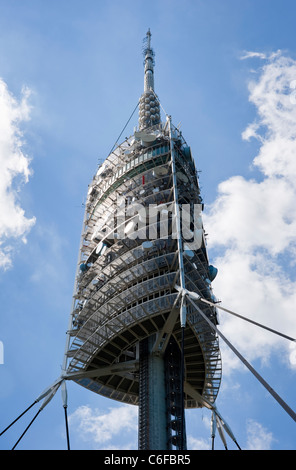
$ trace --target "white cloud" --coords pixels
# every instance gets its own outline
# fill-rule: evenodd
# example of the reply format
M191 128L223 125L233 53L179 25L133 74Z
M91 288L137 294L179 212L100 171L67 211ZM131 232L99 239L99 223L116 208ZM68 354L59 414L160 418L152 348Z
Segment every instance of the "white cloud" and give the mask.
M187 438L187 446L189 450L210 450L211 448L211 444L209 439L198 438L194 438L194 437L189 435Z
M27 155L25 155L22 149L23 145L21 129L21 123L29 119L30 109L28 102L28 98L30 93L28 89L22 89L22 98L18 101L12 95L4 81L0 78L0 166L1 170L0 175L0 268L5 269L9 268L12 263L13 241L19 240L26 241L25 236L35 223L35 218L27 218L24 211L21 207L19 201L19 192L23 183L27 183L31 172L29 167L30 161Z
M93 410L88 406L80 406L75 412L69 416L69 422L75 431L79 431L81 439L93 442L94 447L102 449L107 449L118 448L116 449L130 448L130 439L134 439L137 434L138 422L138 408L131 405L123 405L119 407L109 408L107 412L102 412L97 409ZM115 440L119 443L116 447L112 446Z
M255 58L266 59L266 54L264 53L255 52L251 51L246 51L244 55L242 57L241 55L241 60L243 60L251 58Z
M246 450L271 450L271 446L274 441L274 438L271 432L270 432L259 423L255 421L250 419L247 423L247 441Z
M254 180L247 180L239 176L235 176L220 184L218 188L219 194L218 198L211 209L210 218L205 219L210 236L210 243L216 245L231 246L245 252L249 252L259 247L267 250L271 255L276 255L282 252L296 241L296 208L294 203L295 189L286 178L268 177L259 183Z
M249 84L250 100L255 106L257 115L242 134L243 139L257 138L260 144L259 151L253 161L254 168L260 169L261 175L260 182L255 179L248 180L240 176L235 176L221 183L218 188L218 197L204 218L206 229L209 234L209 250L215 248L220 253L215 261L219 274L213 284L215 295L222 301L222 305L286 334L296 330L296 320L293 310L296 300L296 284L292 269L296 261L296 106L290 96L294 89L290 84L296 76L296 61L278 52L268 57L256 80ZM286 351L285 361L295 368L295 352L287 342L277 336L225 314L221 314L221 328L226 335L248 359L260 359L267 362L272 352L279 348ZM229 363L224 356L224 372L238 366L238 361L232 359ZM227 360L231 356L226 352Z

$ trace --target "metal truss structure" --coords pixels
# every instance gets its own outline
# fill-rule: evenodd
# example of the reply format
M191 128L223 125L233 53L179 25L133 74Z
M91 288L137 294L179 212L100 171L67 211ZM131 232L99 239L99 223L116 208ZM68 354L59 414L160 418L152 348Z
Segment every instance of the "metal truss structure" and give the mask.
M88 191L68 334L64 365L67 376L90 390L115 400L139 406L139 448L181 449L186 447L184 408L200 407L206 402L214 404L221 382L221 360L218 337L192 305L184 300L176 288L176 283L212 302L214 298L211 287L214 269L209 263L201 214L203 206L194 159L181 131L173 125L169 115L164 122L160 121L160 103L154 91L154 55L150 45L151 35L148 31L146 42L144 92L139 101L139 130L115 147L94 176ZM217 325L216 306L203 304L201 308L210 321Z

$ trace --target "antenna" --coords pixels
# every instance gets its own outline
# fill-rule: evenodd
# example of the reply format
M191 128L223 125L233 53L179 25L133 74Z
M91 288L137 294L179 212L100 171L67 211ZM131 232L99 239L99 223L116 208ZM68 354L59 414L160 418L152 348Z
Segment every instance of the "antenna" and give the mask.
M152 127L160 123L160 106L158 98L154 91L154 71L155 61L154 59L155 55L153 50L151 46L151 33L149 28L143 41L144 69L144 92L140 98L139 103L139 126L140 130L147 128Z
M151 47L151 34L150 29L149 29L144 40L144 44L145 46L143 50L144 58L144 68L145 72L144 79L144 92L146 92L150 90L154 90L154 64L155 66L154 55L155 55L153 50Z

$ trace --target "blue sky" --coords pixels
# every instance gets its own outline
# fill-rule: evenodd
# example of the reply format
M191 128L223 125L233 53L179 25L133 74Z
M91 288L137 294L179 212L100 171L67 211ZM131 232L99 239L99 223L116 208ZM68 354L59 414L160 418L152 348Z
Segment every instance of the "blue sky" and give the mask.
M208 248L211 261L220 269L212 287L223 305L296 338L295 301L296 194L295 147L296 99L295 2L287 0L206 0L151 0L53 0L46 2L39 0L0 0L0 265L1 299L0 339L4 347L4 363L0 365L0 396L1 428L5 427L60 375L64 349L87 188L100 160L105 159L137 103L143 89L142 40L150 27L156 56L155 88L164 109L181 129L196 159L205 206L204 224L208 233ZM223 381L216 405L231 427L241 447L245 449L296 449L296 424L222 343ZM69 383L68 388L71 444L73 449L137 449L137 410L124 407ZM293 344L221 313L221 330L248 359L284 400L295 410L296 353ZM66 449L62 402L59 390L51 403L44 409L19 445L18 449ZM188 449L210 449L210 414L204 408L186 414ZM33 409L0 439L1 450L12 447L34 414ZM131 134L138 121L136 114L125 134ZM217 435L216 448L224 449ZM228 439L229 449L237 447Z

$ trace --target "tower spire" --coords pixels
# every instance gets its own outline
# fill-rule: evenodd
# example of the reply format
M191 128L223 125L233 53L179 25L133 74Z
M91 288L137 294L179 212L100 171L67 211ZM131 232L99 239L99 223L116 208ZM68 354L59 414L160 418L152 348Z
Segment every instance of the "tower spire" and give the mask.
M148 92L151 88L154 92L154 52L152 48L151 47L151 36L150 27L147 32L146 37L144 40L146 47L144 47L144 54L145 60L144 62L145 66L144 71L145 69L144 80L144 92Z
M144 41L143 56L144 54L144 93L141 95L139 103L139 126L140 130L156 125L160 122L160 107L158 99L154 91L154 67L155 63L154 58L154 52L151 46L151 33L149 28L146 34Z

